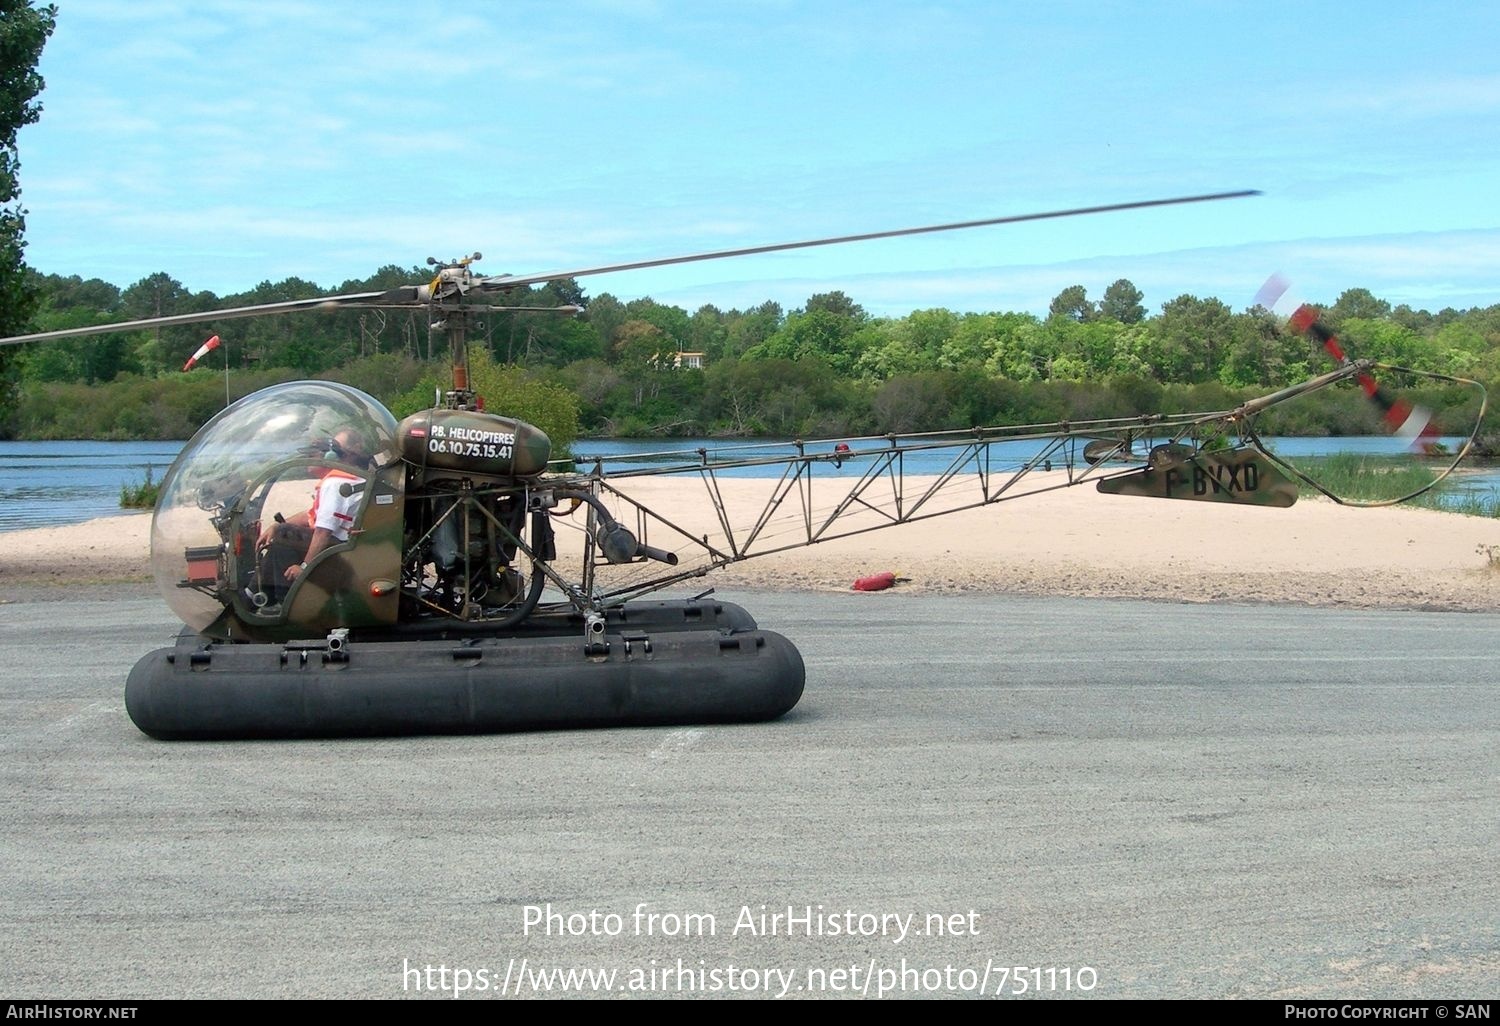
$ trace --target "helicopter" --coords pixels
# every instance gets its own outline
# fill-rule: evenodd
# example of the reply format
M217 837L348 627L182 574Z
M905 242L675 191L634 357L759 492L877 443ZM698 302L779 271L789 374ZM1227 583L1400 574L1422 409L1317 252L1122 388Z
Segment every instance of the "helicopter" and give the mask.
M193 435L165 476L151 527L151 566L159 591L184 626L173 646L147 654L128 675L125 705L140 730L162 739L416 734L603 725L758 721L779 717L796 705L806 682L796 645L708 590L688 599L647 598L742 560L1091 482L1103 493L1285 507L1296 501L1299 481L1339 500L1263 440L1256 425L1268 410L1335 386L1355 384L1380 409L1390 430L1427 470L1423 484L1377 502L1403 501L1454 471L1476 438L1486 399L1478 382L1349 359L1311 307L1299 307L1290 322L1326 348L1337 369L1225 411L660 452L631 458L581 455L553 460L550 438L534 425L487 410L469 385L467 346L471 326L510 289L564 278L863 240L1254 195L1241 191L1107 205L720 251L539 274L483 276L474 271L480 255L429 262L432 280L389 290L259 305L0 339L0 345L160 326L340 308L421 309L449 341L453 385L430 407L399 421L373 397L339 382L301 381L272 386L227 406ZM1392 392L1395 379L1439 381L1478 391L1474 428L1455 453L1439 453L1432 417ZM658 507L652 480L687 477L702 482L704 501L694 509ZM1286 291L1275 278L1262 292L1267 309Z

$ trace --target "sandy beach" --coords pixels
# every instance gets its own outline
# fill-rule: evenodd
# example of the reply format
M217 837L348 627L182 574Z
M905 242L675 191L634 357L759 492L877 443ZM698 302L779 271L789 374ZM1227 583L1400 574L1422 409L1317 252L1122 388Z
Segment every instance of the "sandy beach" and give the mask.
M890 593L966 593L1137 598L1190 602L1265 602L1308 605L1471 611L1500 611L1500 566L1491 566L1491 551L1500 559L1500 521L1412 508L1356 509L1307 498L1286 510L1100 495L1087 486L1053 491L736 563L704 580L723 589L846 591L856 577L888 570L909 578ZM0 534L0 602L6 587L149 581L150 517L139 514L99 519L80 525ZM691 478L651 478L621 483L630 496L696 534L714 526L702 484ZM735 524L752 522L772 483L745 480L720 482ZM559 550L571 555L577 533L559 531ZM669 534L653 533L653 543L676 549Z

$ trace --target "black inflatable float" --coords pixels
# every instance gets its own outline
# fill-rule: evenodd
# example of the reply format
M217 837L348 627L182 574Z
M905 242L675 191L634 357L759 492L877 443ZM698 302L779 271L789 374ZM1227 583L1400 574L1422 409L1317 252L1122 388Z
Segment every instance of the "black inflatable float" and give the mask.
M799 652L784 636L758 628L747 612L731 603L696 601L629 604L611 614L594 637L585 639L581 617L540 617L525 631L501 639L457 629L406 639L372 639L355 635L277 644L229 644L184 634L174 647L153 651L136 663L126 683L126 706L133 721L144 733L163 740L414 735L622 725L657 725L761 721L784 715L801 698L806 672Z

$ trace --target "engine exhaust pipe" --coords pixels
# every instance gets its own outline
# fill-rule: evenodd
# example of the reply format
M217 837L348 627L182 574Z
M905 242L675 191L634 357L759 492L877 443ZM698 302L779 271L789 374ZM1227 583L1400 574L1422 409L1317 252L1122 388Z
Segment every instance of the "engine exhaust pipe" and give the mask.
M617 522L611 521L600 525L595 535L595 540L606 560L612 564L622 564L631 562L639 557L645 557L674 566L678 563L677 554L651 546L641 544L630 530Z
M679 560L676 553L643 544L637 546L637 554L673 566L677 565Z

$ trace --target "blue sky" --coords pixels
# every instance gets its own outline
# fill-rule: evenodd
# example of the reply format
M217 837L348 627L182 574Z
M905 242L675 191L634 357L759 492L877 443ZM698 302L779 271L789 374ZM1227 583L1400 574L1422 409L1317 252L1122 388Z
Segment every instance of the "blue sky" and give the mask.
M1328 302L1349 286L1428 310L1500 303L1500 4L1255 2L971 2L594 0L449 3L317 0L59 0L58 27L43 56L43 118L19 134L29 263L38 270L129 283L163 270L193 289L227 294L296 275L330 288L379 268L482 250L485 274L548 271L707 250L1158 197L1255 188L1256 198L877 242L584 279L585 292L725 309L775 300L792 310L814 293L840 289L878 315L928 308L1042 311L1061 288L1081 283L1095 299L1118 277L1137 283L1151 311L1181 293L1218 297L1240 310L1271 271L1286 273L1302 296Z

